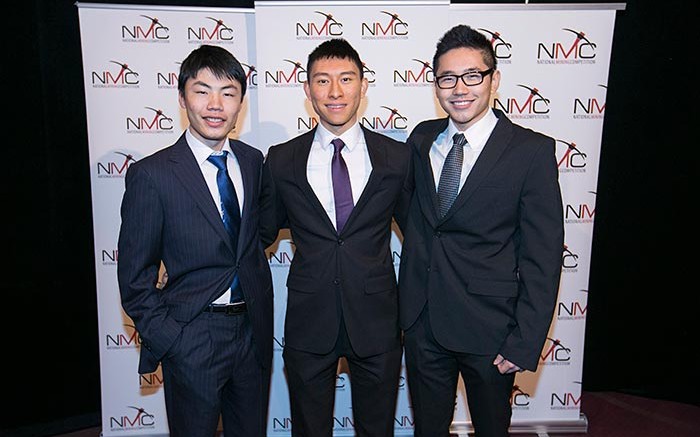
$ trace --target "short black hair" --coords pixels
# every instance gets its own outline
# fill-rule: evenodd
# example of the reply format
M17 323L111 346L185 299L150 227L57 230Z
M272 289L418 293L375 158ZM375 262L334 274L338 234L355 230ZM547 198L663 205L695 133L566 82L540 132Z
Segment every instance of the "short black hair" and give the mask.
M489 69L496 69L497 62L492 44L485 35L466 25L460 24L448 30L438 42L435 54L433 60L433 71L437 73L439 65L439 58L445 53L450 50L458 48L468 48L477 50L481 52L483 60Z
M239 82L241 89L241 101L245 95L247 82L245 73L239 61L227 50L219 46L207 45L202 45L190 53L181 64L178 80L178 90L181 95L184 94L185 86L187 80L194 78L201 70L206 69L210 70L217 78L227 78Z
M351 46L349 42L342 38L333 38L325 41L319 45L309 54L307 62L307 74L311 74L311 69L314 63L320 59L348 59L353 62L357 66L360 73L360 79L363 79L363 64L357 51Z

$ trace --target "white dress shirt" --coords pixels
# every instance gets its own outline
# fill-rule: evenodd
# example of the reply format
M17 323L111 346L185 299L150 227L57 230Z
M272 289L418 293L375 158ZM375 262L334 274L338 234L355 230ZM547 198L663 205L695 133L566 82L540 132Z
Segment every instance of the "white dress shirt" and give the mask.
M478 158L486 143L497 123L498 119L492 110L489 110L486 115L463 133L469 145L464 147L464 157L460 179L459 190L461 190L471 169ZM451 119L448 120L448 128L437 136L430 149L429 155L434 178L436 191L437 190L442 169L446 158L453 145L453 135L460 132L456 127Z
M244 203L244 188L240 166L236 157L230 147L229 141L226 141L221 152L216 152L200 141L187 129L185 136L188 144L198 164L209 190L223 220L223 211L221 205L221 199L216 178L219 169L206 159L213 154L222 154L223 151L228 151L227 161L227 169L235 189L241 214ZM219 304L228 304L230 301L230 289L212 303Z
M372 167L367 148L366 142L360 126L357 122L339 137L333 134L319 123L317 127L307 162L307 178L314 192L334 226L336 226L335 207L332 180L331 165L334 149L331 141L336 138L340 138L346 145L341 152L349 173L353 199L353 205L357 203L372 171Z

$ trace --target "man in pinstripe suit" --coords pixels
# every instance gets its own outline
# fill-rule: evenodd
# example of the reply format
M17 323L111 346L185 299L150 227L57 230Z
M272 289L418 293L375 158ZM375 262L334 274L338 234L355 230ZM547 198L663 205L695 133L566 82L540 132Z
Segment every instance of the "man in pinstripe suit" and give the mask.
M139 373L153 373L162 362L166 408L171 436L213 437L221 415L225 436L261 437L265 434L272 353L272 282L258 231L258 205L263 157L261 152L242 142L227 137L234 127L246 90L245 74L239 62L224 48L203 45L191 53L182 63L179 76L179 101L189 120L189 127L176 143L132 165L126 173L126 188L121 209L122 221L118 245L120 255L118 277L123 308L132 319L141 337ZM156 286L161 261L167 270L168 280L161 291Z

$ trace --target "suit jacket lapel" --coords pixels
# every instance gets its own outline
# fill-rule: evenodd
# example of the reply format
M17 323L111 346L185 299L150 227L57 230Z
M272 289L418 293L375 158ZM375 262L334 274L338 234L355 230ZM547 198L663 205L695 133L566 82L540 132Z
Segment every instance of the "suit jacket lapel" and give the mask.
M239 231L238 244L236 252L238 259L242 256L243 251L247 246L249 238L248 233L251 227L250 218L252 203L255 200L253 187L255 187L257 182L254 177L255 172L254 166L254 162L248 151L241 147L235 147L236 141L229 139L229 144L238 162L242 177L244 192L244 202L241 213L241 227Z
M429 220L431 224L435 224L439 219L439 210L436 185L429 154L433 143L439 134L447 128L448 118L443 118L435 126L434 130L430 132L421 138L416 138L419 148L420 159L418 164L420 167L416 177L422 177L417 175L421 173L424 180L423 186L427 188L427 192L423 196L419 196L420 204L424 214Z
M187 191L188 191L206 219L231 249L232 249L229 235L224 226L218 209L213 200L198 164L188 145L184 133L178 140L173 149L173 152L170 157L170 161L173 165L173 173L181 182Z
M307 173L307 168L308 160L316 129L314 129L297 138L294 149L293 166L294 178L298 186L307 198L309 203L315 211L317 216L335 233L335 227L329 218L324 208L312 188L308 180Z
M373 132L362 127L372 168L369 178L359 198L350 215L344 228L344 231L350 228L354 217L359 214L363 207L367 204L368 200L372 195L380 186L385 174L385 169L387 165L387 155L386 144L382 141L380 137Z
M504 151L509 146L513 133L512 124L502 113L496 112L499 119L493 131L468 176L454 203L443 219L443 221L448 219L467 202L470 197L481 184L498 160Z

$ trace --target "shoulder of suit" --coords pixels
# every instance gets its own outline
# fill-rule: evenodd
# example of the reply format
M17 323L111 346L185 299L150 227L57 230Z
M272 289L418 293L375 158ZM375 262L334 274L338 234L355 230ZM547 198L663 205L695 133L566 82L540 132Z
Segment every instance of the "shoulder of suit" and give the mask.
M362 130L365 136L365 141L370 142L382 142L388 144L397 146L401 146L405 144L404 142L395 139L391 137L381 133L371 130L367 128L363 127Z
M248 144L240 140L230 139L230 145L232 148L235 147L238 149L255 156L262 157L262 153L259 149Z
M276 155L282 153L291 153L294 149L296 147L303 144L308 144L310 145L313 140L315 132L315 128L311 130L290 139L282 143L280 143L270 146L267 153L268 158L271 154Z
M182 150L180 145L177 142L176 144L164 147L148 155L130 163L127 169L127 177L136 177L136 175L151 175L148 177L153 177L157 175L169 174L173 160L172 157L178 154L178 150ZM137 159L133 157L130 157L130 159Z
M167 162L178 150L182 146L178 143L172 145L164 147L138 160L129 166L137 165L147 167L155 166L159 164Z
M503 112L497 109L492 109L499 120L496 129L508 129L512 130L514 136L518 137L518 141L524 141L528 142L532 141L539 142L553 142L554 139L542 133L512 122Z
M416 134L422 134L426 132L430 132L431 133L438 129L443 125L447 126L447 118L438 118L436 119L431 119L422 121L415 126L411 132L410 136Z
M541 132L536 131L530 128L526 127L514 123L510 123L514 132L514 135L521 139L520 141L531 143L535 143L544 144L553 143L556 141L551 137Z
M412 144L417 148L423 141L423 139L426 135L433 138L437 136L440 131L445 129L447 125L447 118L441 118L437 119L433 119L425 120L419 123L412 130L406 142L410 145Z

